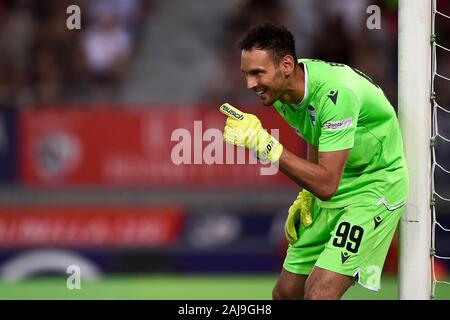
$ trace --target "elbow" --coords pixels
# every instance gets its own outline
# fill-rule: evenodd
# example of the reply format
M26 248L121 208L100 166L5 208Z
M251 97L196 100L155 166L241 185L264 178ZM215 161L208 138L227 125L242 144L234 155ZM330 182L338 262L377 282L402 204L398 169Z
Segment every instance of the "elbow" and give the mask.
M338 185L327 185L322 188L321 192L316 195L321 201L327 201L331 199L336 192L338 188Z
M334 194L321 194L316 196L322 201L327 201L331 199L333 195Z

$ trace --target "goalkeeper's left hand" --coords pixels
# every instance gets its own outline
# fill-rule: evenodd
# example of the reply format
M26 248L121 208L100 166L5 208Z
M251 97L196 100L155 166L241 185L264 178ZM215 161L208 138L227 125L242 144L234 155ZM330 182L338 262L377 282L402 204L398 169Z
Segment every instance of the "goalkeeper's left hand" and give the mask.
M272 163L277 162L281 156L283 149L283 147L281 143L263 129L260 120L255 115L242 112L228 103L224 103L220 108L221 112L228 116L224 130L223 138L227 142L231 144L247 148L255 152L258 158L262 160L268 160Z
M313 219L313 204L315 199L314 195L304 188L298 195L296 199L290 207L288 211L288 216L285 222L285 234L286 238L290 244L294 244L298 238L297 229L299 220L304 227L308 227L312 223Z

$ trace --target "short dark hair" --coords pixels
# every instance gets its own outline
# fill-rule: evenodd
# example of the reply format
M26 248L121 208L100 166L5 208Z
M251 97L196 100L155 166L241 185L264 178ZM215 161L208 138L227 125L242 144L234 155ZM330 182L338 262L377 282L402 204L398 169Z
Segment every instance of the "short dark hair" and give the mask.
M271 54L275 61L280 61L285 55L290 55L294 58L294 62L297 63L297 57L295 51L295 40L292 34L285 26L274 24L266 21L265 23L254 25L250 29L238 42L238 47L239 49L248 51L254 48L267 51Z

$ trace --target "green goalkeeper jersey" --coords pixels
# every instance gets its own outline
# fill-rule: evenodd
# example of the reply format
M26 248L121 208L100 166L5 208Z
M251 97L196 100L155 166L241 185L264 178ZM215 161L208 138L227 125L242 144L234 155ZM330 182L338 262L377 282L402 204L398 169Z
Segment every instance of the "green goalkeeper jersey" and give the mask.
M331 199L327 201L317 200L319 206L327 208L338 208L354 203L364 203L385 204L390 210L405 204L408 191L408 176L400 128L394 109L382 91L371 79L361 72L346 65L313 59L298 59L299 63L303 64L305 73L305 94L303 99L298 105L275 102L274 107L279 113L296 131L306 142L317 147L320 153L351 149L338 189Z

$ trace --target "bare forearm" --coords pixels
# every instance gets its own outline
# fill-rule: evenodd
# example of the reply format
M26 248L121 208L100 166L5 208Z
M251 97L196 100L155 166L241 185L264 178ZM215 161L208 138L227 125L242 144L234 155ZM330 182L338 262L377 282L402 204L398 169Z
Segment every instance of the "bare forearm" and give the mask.
M279 165L280 171L287 175L292 180L312 193L322 200L329 200L335 192L337 188L336 183L333 178L334 174L325 167L321 165L313 162L317 162L317 157L311 156L311 150L308 151L308 159L312 160L312 162L301 158L297 156L285 148L279 160Z

